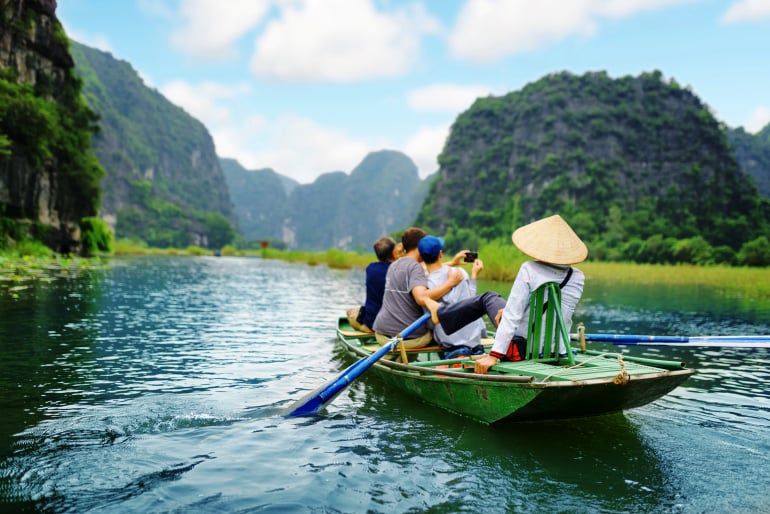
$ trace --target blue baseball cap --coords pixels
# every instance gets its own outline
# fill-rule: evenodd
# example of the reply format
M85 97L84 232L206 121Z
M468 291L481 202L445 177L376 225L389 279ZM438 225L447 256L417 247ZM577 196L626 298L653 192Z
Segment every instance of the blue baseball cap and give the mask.
M418 247L419 252L423 260L428 260L432 261L438 258L439 252L443 249L444 241L442 238L431 235L427 235L420 240Z

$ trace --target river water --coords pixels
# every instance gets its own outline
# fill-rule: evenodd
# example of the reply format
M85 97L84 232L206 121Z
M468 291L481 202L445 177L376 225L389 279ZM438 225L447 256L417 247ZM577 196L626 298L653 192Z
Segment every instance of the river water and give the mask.
M741 513L770 512L770 349L627 347L630 354L687 361L698 373L658 402L625 413L580 420L489 427L461 418L391 391L366 373L332 403L319 418L285 418L280 410L341 371L346 362L334 345L334 323L346 306L359 304L364 294L362 270L338 270L252 258L178 257L115 259L107 270L37 284L16 292L0 291L0 512L392 512ZM691 335L770 334L770 303L722 296L706 290L615 285L590 281L574 318L585 323L589 332ZM621 348L593 343L597 349Z

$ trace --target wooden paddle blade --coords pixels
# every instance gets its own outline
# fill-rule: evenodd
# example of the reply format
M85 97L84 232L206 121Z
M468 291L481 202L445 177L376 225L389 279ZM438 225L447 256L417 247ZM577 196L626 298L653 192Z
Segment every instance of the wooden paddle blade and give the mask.
M430 313L426 313L406 328L389 342L374 353L357 361L336 378L309 393L285 410L285 415L292 416L305 416L317 414L319 410L329 403L345 388L368 369L406 337L430 318Z

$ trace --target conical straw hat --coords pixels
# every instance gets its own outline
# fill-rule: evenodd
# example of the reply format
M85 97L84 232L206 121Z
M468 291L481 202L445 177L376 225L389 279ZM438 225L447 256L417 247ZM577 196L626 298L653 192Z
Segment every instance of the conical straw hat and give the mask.
M546 263L562 265L576 264L585 260L588 254L587 247L561 216L554 215L531 223L517 229L512 235L512 241L521 252L535 259Z

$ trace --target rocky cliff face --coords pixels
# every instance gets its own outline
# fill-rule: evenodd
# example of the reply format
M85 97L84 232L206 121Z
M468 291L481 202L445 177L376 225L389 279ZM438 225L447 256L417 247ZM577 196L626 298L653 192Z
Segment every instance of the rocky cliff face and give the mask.
M37 235L55 249L67 251L75 249L79 237L78 224L81 217L95 215L99 195L98 188L90 188L90 176L82 183L82 178L93 173L98 175L100 169L92 161L83 166L82 156L88 153L81 145L83 135L88 141L92 120L88 111L82 111L79 96L80 83L72 73L74 63L69 53L67 39L55 15L56 0L0 0L0 133L8 143L7 151L0 154L0 205L4 217L33 221L33 226L46 225ZM81 194L90 198L81 202ZM64 142L60 134L71 139Z
M66 42L57 38L57 31L61 30L55 17L56 0L2 0L0 4L2 9L2 24L3 30L0 36L0 62L4 68L16 69L19 83L35 85L53 79L54 85L61 87L68 75L68 70L73 67L73 62L67 50Z

